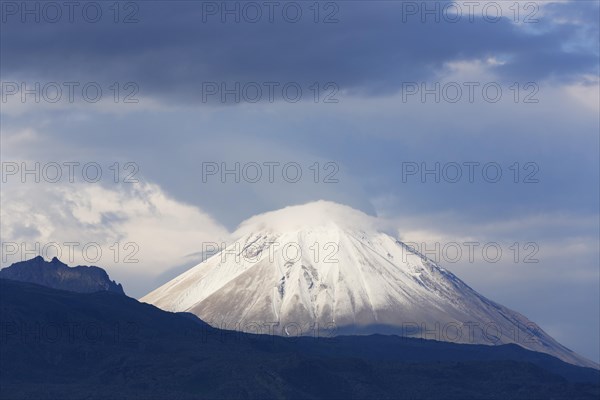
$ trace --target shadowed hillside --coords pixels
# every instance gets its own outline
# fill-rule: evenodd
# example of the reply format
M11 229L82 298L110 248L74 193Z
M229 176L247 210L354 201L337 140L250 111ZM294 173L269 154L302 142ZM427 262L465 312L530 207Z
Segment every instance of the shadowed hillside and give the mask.
M572 366L545 354L531 352L514 345L494 347L456 344L378 335L361 337L311 338L288 338L252 335L213 329L191 315L169 313L127 297L109 292L82 294L2 279L0 283L1 320L0 395L1 399L77 399L123 398L127 399L206 398L325 398L384 399L392 398L503 399L509 398L526 399L540 398L595 399L600 395L599 371Z
M82 266L70 267L55 257L50 262L46 262L40 255L32 259L15 263L1 270L0 271L0 278L7 279L38 284L58 289L84 293L90 293L98 291L107 291L124 294L122 285L111 280L105 270L99 267L93 266Z

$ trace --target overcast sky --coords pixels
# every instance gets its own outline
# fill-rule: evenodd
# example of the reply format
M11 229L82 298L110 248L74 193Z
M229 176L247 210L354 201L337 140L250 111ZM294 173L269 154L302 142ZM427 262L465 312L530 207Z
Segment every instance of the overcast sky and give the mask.
M597 1L515 2L416 2L364 1L251 3L231 2L139 1L84 3L71 9L59 2L50 7L40 3L2 2L1 47L2 266L32 256L29 250L59 242L65 262L68 243L74 242L75 263L86 263L81 252L87 243L98 243L104 252L97 262L133 296L138 298L199 261L203 243L225 241L239 223L254 215L286 206L322 199L339 202L392 221L401 240L444 245L455 242L499 243L504 257L493 263L476 249L476 261L442 256L440 262L484 295L524 314L569 348L600 362L599 137L599 9ZM34 173L22 175L23 169L35 169L40 162L39 183ZM233 172L222 176L222 169L234 170L239 162L239 183ZM103 177L93 183L97 169ZM63 174L56 179L57 163Z

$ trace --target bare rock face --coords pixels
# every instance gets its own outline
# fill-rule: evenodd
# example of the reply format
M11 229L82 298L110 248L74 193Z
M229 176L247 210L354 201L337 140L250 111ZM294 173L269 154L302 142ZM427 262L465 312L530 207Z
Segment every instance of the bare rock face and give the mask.
M125 295L122 285L111 280L105 270L99 267L93 266L82 266L70 267L59 260L55 257L49 262L45 261L43 257L38 256L29 260L15 263L10 266L0 270L0 278L8 279L17 281L33 283L56 289L82 293L89 293L101 291L106 291L113 292Z

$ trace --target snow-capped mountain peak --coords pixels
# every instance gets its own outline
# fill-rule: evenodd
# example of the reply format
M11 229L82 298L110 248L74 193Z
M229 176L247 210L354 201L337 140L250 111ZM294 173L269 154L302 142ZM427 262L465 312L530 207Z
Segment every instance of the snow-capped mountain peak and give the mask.
M233 236L238 238L253 232L288 232L321 228L356 230L360 230L374 232L383 228L384 221L361 212L348 206L329 201L320 200L301 205L296 205L254 216L241 223Z
M235 240L216 254L140 299L169 311L184 311L193 313L210 324L220 328L260 333L286 335L391 334L462 343L492 344L515 343L533 350L549 353L571 363L596 367L594 363L574 353L554 340L539 327L520 314L485 298L448 271L385 232L385 222L344 205L322 201L295 206L253 217L240 224L233 236Z

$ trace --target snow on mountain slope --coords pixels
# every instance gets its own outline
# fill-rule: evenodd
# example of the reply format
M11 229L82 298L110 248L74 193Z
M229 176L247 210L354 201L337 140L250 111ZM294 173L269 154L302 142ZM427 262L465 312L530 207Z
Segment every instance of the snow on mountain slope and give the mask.
M573 364L598 368L595 364L559 344L539 327L520 314L487 299L476 292L450 272L385 233L380 221L349 207L330 202L321 201L299 206L295 206L253 217L241 224L234 234L235 241L213 256L140 299L165 310L191 312L215 327L252 332L285 335L393 334L462 343L493 344L516 343L526 348L551 354Z

